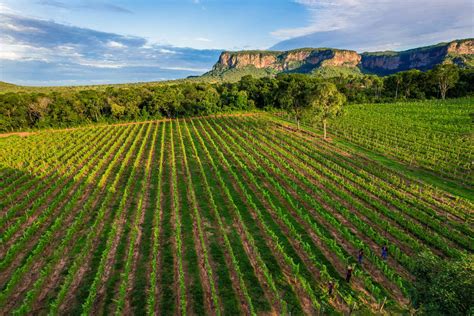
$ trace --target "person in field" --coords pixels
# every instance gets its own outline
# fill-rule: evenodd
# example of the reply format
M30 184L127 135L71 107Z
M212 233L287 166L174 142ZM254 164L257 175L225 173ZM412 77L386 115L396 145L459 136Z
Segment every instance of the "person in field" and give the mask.
M347 269L346 276L346 281L349 282L350 282L352 276L353 268L353 267L349 265Z
M363 249L359 249L358 256L358 262L361 266L363 259L364 253Z
M382 252L381 255L383 260L387 260L388 256L388 249L386 245L385 244L382 248Z
M333 281L329 281L328 286L328 292L329 296L332 296L334 288L334 284Z

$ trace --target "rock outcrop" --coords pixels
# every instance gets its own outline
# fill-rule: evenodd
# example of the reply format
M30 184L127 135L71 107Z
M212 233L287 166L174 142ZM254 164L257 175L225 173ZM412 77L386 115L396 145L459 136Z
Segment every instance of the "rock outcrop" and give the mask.
M325 48L305 48L287 51L239 51L235 52L225 51L221 54L218 61L207 75L220 76L230 70L235 74L244 69L249 73L249 69L253 69L261 75L267 75L272 73L287 72L308 73L329 68L333 70L342 69L346 72L352 73L371 73L381 75L385 75L412 69L428 70L441 63L450 62L463 66L472 67L474 58L474 39L466 39L398 52L392 51L367 53L358 54L356 51Z
M445 62L452 61L456 62L455 57L462 57L456 61L464 66L470 66L465 64L467 61L461 56L474 56L474 40L468 39L466 40L453 41L449 43L443 43L436 45L397 52L390 51L386 52L363 53L360 66L362 70L366 72L379 74L383 75L412 69L416 69L424 71L432 68L438 64Z
M307 72L319 66L342 66L355 67L360 63L361 56L354 51L330 49L307 49L306 48L283 52L275 51L250 51L230 52L226 51L221 54L217 63L215 64L214 69L241 68L252 66L258 69L271 69L277 72L298 70L300 68L301 72Z

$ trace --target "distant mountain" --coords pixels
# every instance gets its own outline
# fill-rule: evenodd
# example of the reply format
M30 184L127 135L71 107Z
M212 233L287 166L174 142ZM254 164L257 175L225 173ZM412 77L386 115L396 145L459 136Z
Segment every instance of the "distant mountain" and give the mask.
M381 75L386 75L410 69L428 70L441 63L454 63L463 67L474 67L474 39L464 39L398 52L393 51L377 52L368 52L359 54L355 51L329 48L304 48L286 51L273 51L269 50L251 51L226 51L222 52L217 62L210 71L202 76L210 79L234 81L245 75L249 74L259 77L273 75L280 73L317 73L327 76L333 76L341 74L354 74L369 73Z

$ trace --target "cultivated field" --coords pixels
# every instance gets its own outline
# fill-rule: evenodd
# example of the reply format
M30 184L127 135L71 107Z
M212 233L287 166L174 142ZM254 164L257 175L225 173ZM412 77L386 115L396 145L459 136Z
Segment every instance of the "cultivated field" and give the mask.
M473 163L474 159L474 130L472 125L474 118L474 98L462 98L447 101L433 100L426 101L363 105L351 105L346 108L347 115L334 121L335 134L363 147L394 157L410 165L419 166L450 178L474 185Z
M290 313L294 315L338 312L383 310L397 312L408 308L414 256L425 249L441 257L459 257L461 252L474 252L474 230L470 213L474 208L472 201L438 189L393 170L365 155L335 142L326 142L310 131L297 131L293 124L262 114L242 116L224 116L38 133L25 137L0 138L0 290L1 314L144 314L204 314L217 315ZM456 177L464 172L464 158L472 160L472 151L449 152L449 160L458 155L461 167L448 168L435 160L430 166L438 165ZM337 132L356 143L372 137L343 133L342 122ZM356 265L351 283L344 281L348 264ZM384 261L380 254L382 245L388 245L388 259ZM362 264L356 264L359 249L365 250ZM327 295L330 280L336 284L333 296ZM395 129L388 129L384 137L391 138ZM449 146L449 141L432 146Z

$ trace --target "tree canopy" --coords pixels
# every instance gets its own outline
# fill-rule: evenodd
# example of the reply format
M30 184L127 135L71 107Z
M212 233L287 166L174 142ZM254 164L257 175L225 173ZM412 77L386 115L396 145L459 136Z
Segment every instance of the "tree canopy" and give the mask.
M429 315L472 315L474 312L474 255L465 255L459 259L453 260L440 259L431 253L423 252L417 258L414 267L414 275L416 279L414 283L413 300L414 304L422 314Z
M308 106L303 109L304 117L309 123L314 124L322 123L323 126L324 138L327 139L327 128L328 120L334 118L342 112L342 106L346 101L346 97L338 91L337 87L332 83L325 82L317 85L310 94Z
M317 87L323 87L330 92L336 89L344 95L348 103L383 102L390 102L394 100L404 100L468 96L474 94L474 69L458 69L453 65L443 65L427 72L412 70L384 77L379 77L372 75L352 75L327 78L304 74L280 74L275 77L254 78L246 75L237 83L215 83L178 81L173 83L110 86L104 89L94 88L87 88L83 90L67 89L59 91L44 89L44 92L10 92L0 93L0 132L49 127L66 127L97 122L109 122L139 120L154 118L192 116L235 111L246 111L256 109L278 109L288 111L300 123L306 111L313 112L313 117L321 117L315 113L325 97ZM318 104L317 98L322 99Z

